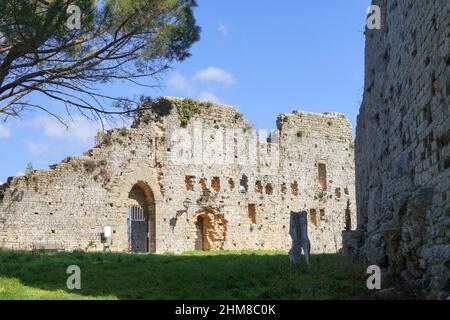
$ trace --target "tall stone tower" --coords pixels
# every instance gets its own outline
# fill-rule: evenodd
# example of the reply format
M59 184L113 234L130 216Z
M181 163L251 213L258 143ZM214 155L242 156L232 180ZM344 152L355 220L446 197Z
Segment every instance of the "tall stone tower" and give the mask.
M365 86L364 96L357 123L356 138L356 185L357 193L359 250L367 259L370 264L376 264L393 274L401 275L404 280L424 288L431 298L447 298L449 290L450 244L450 209L449 204L450 168L449 67L449 5L447 0L407 1L399 0L374 0L372 4L381 7L382 29L366 30Z

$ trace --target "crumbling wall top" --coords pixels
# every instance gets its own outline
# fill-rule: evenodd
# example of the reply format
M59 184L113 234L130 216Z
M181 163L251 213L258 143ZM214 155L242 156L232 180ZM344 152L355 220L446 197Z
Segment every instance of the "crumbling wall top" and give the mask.
M240 125L251 126L244 118L242 114L233 107L229 105L215 103L202 101L198 101L187 98L180 98L167 96L163 96L153 101L149 101L143 105L143 110L131 127L139 127L154 123L161 122L163 118L168 121L179 121L180 126L187 126L193 119L212 120L218 120L221 122L236 125Z
M297 110L295 110L291 113L284 113L279 115L277 119L277 128L280 130L296 127L308 127L312 130L321 130L331 128L336 131L340 131L345 135L351 135L352 128L350 123L348 119L344 114L335 112L316 113Z

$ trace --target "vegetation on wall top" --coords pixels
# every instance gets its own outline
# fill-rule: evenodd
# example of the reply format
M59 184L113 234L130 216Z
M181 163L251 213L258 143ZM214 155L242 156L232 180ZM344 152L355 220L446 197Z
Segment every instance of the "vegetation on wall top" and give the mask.
M182 126L185 126L189 123L190 119L201 112L201 109L210 108L212 104L210 102L206 102L196 101L188 98L182 99L170 99L162 97L152 103L151 110L159 116L165 116L169 115L172 111L175 106ZM143 122L147 123L150 121L145 121Z

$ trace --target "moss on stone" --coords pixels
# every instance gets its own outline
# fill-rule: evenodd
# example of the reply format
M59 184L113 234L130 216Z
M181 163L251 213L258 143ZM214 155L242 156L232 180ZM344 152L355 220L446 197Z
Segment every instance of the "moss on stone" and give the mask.
M97 163L93 160L89 160L85 162L84 161L83 166L84 168L87 173L90 173L94 172L97 167Z
M111 146L112 142L111 136L111 132L109 132L103 135L102 144L106 146Z
M129 134L129 130L128 129L124 127L125 128L120 128L119 130L119 134L123 137L127 136Z
M234 119L237 121L242 121L243 119L243 115L241 113L237 112L236 112L234 116Z
M201 103L195 101L191 99L184 99L182 100L178 100L174 101L175 105L176 105L179 118L181 122L182 126L186 126L189 122L192 117L200 113L200 108L199 104Z
M286 114L282 114L280 115L279 115L276 122L278 130L282 130L283 126L289 119L289 118Z
M173 101L170 100L163 97L158 99L152 104L152 110L157 114L160 116L166 116L170 114L173 108ZM150 121L150 117L145 118L147 119L143 119L146 124Z
M161 116L165 116L169 115L172 111L174 106L176 107L178 116L180 120L182 126L186 126L192 118L196 115L200 114L202 108L205 109L209 108L213 105L209 102L205 102L195 101L191 99L187 98L183 99L170 99L162 97L155 101L152 105L152 109L157 115ZM151 115L144 115L141 119L144 123L148 124L151 120Z

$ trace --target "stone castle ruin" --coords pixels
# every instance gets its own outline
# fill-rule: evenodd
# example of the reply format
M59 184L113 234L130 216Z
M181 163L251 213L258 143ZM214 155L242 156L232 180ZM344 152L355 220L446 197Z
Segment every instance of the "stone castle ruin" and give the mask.
M178 98L161 98L152 104L150 110L143 111L130 128L121 128L108 131L94 148L80 157L70 157L46 170L38 170L19 177L9 178L7 183L0 187L0 247L11 249L38 249L103 251L106 228L111 231L109 243L111 251L140 252L178 252L193 250L287 249L291 244L289 233L290 215L292 211L307 210L312 253L334 253L342 248L342 230L356 226L354 170L354 151L351 126L344 115L336 113L317 114L297 111L279 116L276 130L269 135L267 141L262 141L254 128L233 107Z
M365 257L366 263L382 267L384 278L393 275L414 286L427 289L429 297L447 299L450 291L450 119L449 97L450 87L449 2L444 0L409 1L401 0L372 0L381 10L381 29L366 29L365 84L363 100L357 122L356 141L353 145L351 126L344 115L337 113L320 114L296 111L278 116L276 128L265 141L234 107L165 96L151 103L141 113L130 128L113 129L104 134L95 147L80 157L70 157L46 170L36 170L19 177L12 177L0 187L0 249L27 250L37 249L102 251L106 243L113 252L180 252L191 250L289 249L292 243L289 233L291 212L306 211L312 253L334 253L340 251Z
M450 120L449 95L450 91L449 2L444 0L410 1L373 0L373 4L381 8L382 30L366 30L365 89L363 101L357 123L356 140L356 176L358 219L358 231L344 233L346 250L362 253L370 264L378 265L390 273L399 276L408 283L430 289L431 297L445 298L450 292L449 270L450 266Z

